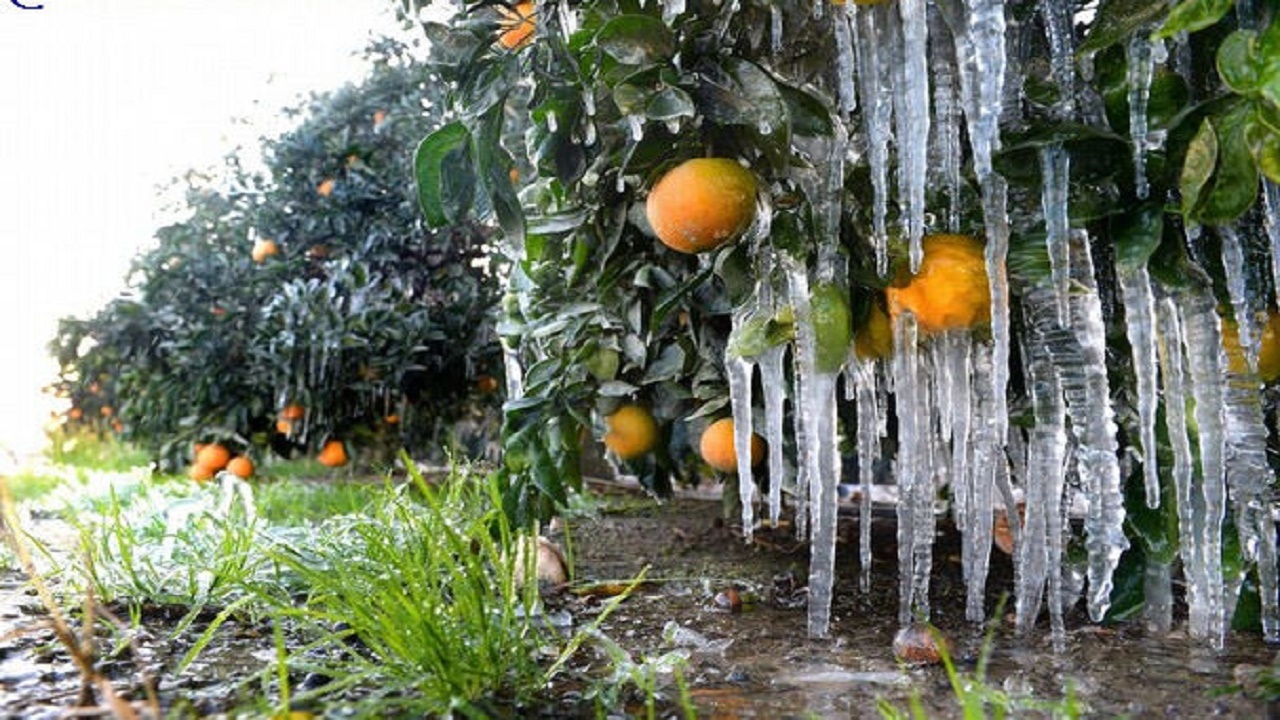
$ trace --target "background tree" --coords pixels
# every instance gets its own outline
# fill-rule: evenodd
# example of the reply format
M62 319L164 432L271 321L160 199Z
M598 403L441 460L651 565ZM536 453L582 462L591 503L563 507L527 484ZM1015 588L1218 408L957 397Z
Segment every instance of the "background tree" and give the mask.
M483 453L488 413L496 406L492 377L502 375L491 317L498 283L486 245L490 233L473 222L427 231L417 206L410 165L412 144L433 125L432 98L440 99L439 84L430 67L413 59L412 48L388 38L369 47L370 74L362 83L317 96L289 113L298 120L297 128L262 144L262 169L249 170L233 155L214 176L188 174L184 218L156 232L155 245L136 258L125 293L90 319L64 319L52 348L63 369L55 390L72 400L74 417L99 419L101 404L112 405L116 429L172 465L185 461L192 442L220 440L244 449L313 452L331 437L384 449L405 443L416 455L437 457L446 446ZM288 406L304 408L300 418L281 416ZM453 432L460 422L471 431Z

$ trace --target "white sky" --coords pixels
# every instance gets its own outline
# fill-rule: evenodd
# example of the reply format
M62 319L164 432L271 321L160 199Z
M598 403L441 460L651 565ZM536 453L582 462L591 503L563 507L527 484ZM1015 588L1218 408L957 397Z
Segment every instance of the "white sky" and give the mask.
M159 224L157 187L188 169L209 167L237 145L255 146L254 139L283 129L273 116L307 91L333 89L365 73L355 56L373 31L395 32L391 0L43 0L44 10L21 11L8 0L0 0L0 258L0 446L21 453L40 448L51 405L39 389L53 379L55 368L44 352L61 315L90 313L120 291L131 259Z

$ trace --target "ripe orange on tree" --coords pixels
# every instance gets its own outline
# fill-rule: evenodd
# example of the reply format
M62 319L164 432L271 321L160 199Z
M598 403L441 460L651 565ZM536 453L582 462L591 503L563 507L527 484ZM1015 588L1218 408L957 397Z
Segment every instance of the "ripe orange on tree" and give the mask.
M492 393L498 389L498 380L489 374L484 374L477 377L476 382L476 386L479 392L486 394Z
M280 410L278 418L289 421L295 421L303 419L305 415L305 408L299 404L295 403L290 403Z
M339 467L346 464L348 460L348 456L343 443L339 440L334 439L327 442L323 447L317 457L317 460L323 465L330 467Z
M400 419L399 414L389 414L384 417L384 422L389 425L396 425L400 423Z
M983 244L972 236L940 234L923 237L923 258L918 271L906 284L886 289L890 318L894 320L905 310L914 314L921 332L929 334L955 329L965 329L989 323L991 302Z
M725 158L695 158L684 162L665 173L653 186L646 201L646 217L655 234L663 244L678 252L695 253L710 251L738 238L752 223L756 210L757 180L751 172L733 160Z
M732 418L723 418L710 424L703 432L700 442L700 453L704 461L714 469L723 472L737 472L737 454L734 442L735 425ZM750 445L750 460L753 467L763 461L766 448L764 440L760 435L752 433Z
M278 245L273 239L257 239L254 244L250 255L255 263L263 263L268 258L277 254L279 250Z
M213 478L216 471L206 465L196 462L189 468L188 473L189 478L198 482L204 482Z
M293 426L291 421L283 419L277 419L275 426L277 433L284 435L290 434L293 430Z
M101 416L105 418L112 416L114 411L112 407L107 405L103 405L99 411Z
M231 458L231 453L227 448L219 443L210 443L200 448L196 457L196 464L205 466L210 470L214 472L224 469L227 465Z
M72 420L80 420L83 416L83 410L79 407L73 407L68 410L68 417Z
M247 456L237 456L229 461L225 469L230 473L241 479L249 479L254 473L255 468L253 463Z
M1257 375L1264 383L1271 384L1280 378L1280 314L1273 309L1268 311L1266 322L1262 325L1259 352L1257 360ZM1238 325L1233 318L1223 318L1222 323L1222 339L1228 362L1228 368L1232 373L1242 374L1247 371L1247 365L1239 339Z
M637 458L649 452L656 446L658 438L658 424L648 409L639 405L631 404L623 406L605 418L608 429L604 437L605 446L621 459L626 460Z
M499 21L500 33L497 40L498 44L508 50L515 50L522 47L532 40L536 30L536 5L532 0L526 0L509 7L498 4L497 9L502 16Z
M317 185L316 192L323 197L329 197L333 192L337 182L331 178L327 178Z

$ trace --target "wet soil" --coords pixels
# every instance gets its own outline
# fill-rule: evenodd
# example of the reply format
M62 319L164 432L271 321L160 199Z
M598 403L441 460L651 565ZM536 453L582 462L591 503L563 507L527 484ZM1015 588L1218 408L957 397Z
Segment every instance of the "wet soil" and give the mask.
M573 519L554 538L569 551L577 573L573 584L548 597L548 609L581 626L594 620L605 600L581 591L595 582L628 580L644 570L648 579L603 622L601 630L638 660L678 650L687 652L689 695L701 718L879 718L878 701L908 713L915 697L930 718L962 717L962 710L941 666L903 667L893 658L892 641L898 628L896 555L893 515L878 515L873 522L875 552L871 588L860 591L856 555L857 519L843 515L830 638L808 640L804 587L807 581L807 553L787 528L758 530L754 543L744 543L739 529L723 522L719 502L688 498L662 503L621 495L594 517ZM1071 692L1086 717L1183 718L1279 716L1251 687L1259 672L1275 673L1276 651L1255 634L1233 633L1221 653L1188 640L1179 629L1162 638L1146 634L1140 623L1100 626L1089 623L1079 608L1070 616L1066 649L1054 652L1046 629L1028 638L1016 638L1006 617L985 628L965 623L958 537L942 526L936 547L932 590L933 622L953 640L958 669L972 675L985 637L991 640L985 686L1010 696L1015 717L1044 717L1043 707ZM174 640L169 636L187 608L148 608L131 648L101 668L127 698L142 700L145 676L158 688L160 704L171 714L209 716L247 702L261 687L243 681L269 665L275 656L270 631L247 620L227 623L197 663L179 676L172 671L214 613L202 617ZM39 603L17 573L0 574L0 718L63 718L81 692L79 674L66 651L55 642ZM552 689L556 701L536 711L543 716L581 715L572 673ZM987 612L994 612L1001 594L1012 588L1012 567L1006 555L994 550ZM663 697L676 695L669 684Z

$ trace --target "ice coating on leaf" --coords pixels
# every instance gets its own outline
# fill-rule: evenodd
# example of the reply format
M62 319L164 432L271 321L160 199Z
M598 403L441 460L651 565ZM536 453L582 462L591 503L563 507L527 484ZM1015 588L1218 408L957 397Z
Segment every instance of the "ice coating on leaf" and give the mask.
M1133 144L1134 162L1135 192L1140 199L1145 199L1149 193L1149 184L1146 172L1146 154L1149 149L1147 111L1154 66L1151 40L1145 33L1137 32L1130 37L1127 46L1127 79L1130 134Z
M886 225L888 194L889 147L893 137L892 117L893 105L888 75L893 43L898 42L897 37L883 32L887 12L878 6L861 9L857 14L855 49L858 63L858 79L862 102L862 128L873 190L872 209L872 243L875 253L876 273L883 278L888 272L888 239Z
M1139 417L1139 439L1142 452L1145 498L1148 508L1157 508L1160 503L1160 484L1157 451L1156 429L1158 404L1158 355L1156 337L1157 321L1154 296L1149 274L1145 265L1133 268L1121 265L1117 267L1117 278L1124 306L1127 338L1130 343L1134 369Z
M899 203L904 209L904 228L909 247L910 269L915 273L923 258L922 240L924 231L925 189L927 178L930 123L930 103L927 11L924 0L898 0L902 40L899 59L895 64L895 81L893 89L894 110L897 121Z
M1042 178L1042 194L1041 203L1046 225L1046 239L1058 315L1060 324L1066 324L1069 314L1070 282L1071 278L1068 199L1069 187L1070 157L1059 142L1044 146L1040 151L1040 158Z

